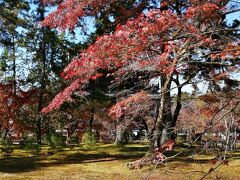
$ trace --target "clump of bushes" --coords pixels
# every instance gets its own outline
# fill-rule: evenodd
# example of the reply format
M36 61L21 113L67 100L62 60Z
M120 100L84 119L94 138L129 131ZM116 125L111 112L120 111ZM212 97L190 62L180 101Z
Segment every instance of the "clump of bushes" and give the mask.
M87 149L93 148L96 144L96 134L92 131L89 129L87 129L83 135L82 138L83 147Z
M11 142L10 138L8 138L4 140L3 139L2 144L1 151L5 154L3 155L8 157L12 154L13 150L12 142Z
M56 149L54 148L60 149L64 148L66 145L65 140L66 142L66 138L62 136L62 134L57 133L53 131L49 131L47 134L47 138L48 144L51 146L49 147Z
M41 148L39 144L37 142L34 136L29 136L26 134L25 133L22 137L22 139L20 143L20 144L22 147L23 148L32 152L32 154L36 154L40 152Z

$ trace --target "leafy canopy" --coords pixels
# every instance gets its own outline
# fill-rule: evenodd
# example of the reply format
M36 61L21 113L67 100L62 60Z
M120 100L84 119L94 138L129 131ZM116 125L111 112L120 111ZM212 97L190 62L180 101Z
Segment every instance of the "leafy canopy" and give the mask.
M227 73L229 67L236 65L236 61L239 62L239 41L228 33L230 30L232 34L237 31L224 25L225 16L227 0L192 0L188 1L162 1L161 7L166 8L157 8L146 11L135 17L129 20L123 25L119 24L114 32L97 38L96 42L80 53L78 57L74 58L70 64L64 70L62 77L66 80L72 81L70 85L56 96L50 104L42 110L46 112L59 108L65 100L72 100L71 96L74 91L78 90L84 94L83 90L90 80L104 76L100 72L101 69L105 69L118 81L122 76L131 72L147 71L155 73L156 75L173 76L173 75L192 76L191 72L207 72L211 72L211 76L219 75L218 67L224 67ZM69 28L73 28L77 23L77 19L96 12L103 7L107 7L108 3L117 2L117 1L102 0L98 1L81 1L67 0L61 2L56 11L49 15L43 24L64 29ZM50 1L52 3L57 1Z

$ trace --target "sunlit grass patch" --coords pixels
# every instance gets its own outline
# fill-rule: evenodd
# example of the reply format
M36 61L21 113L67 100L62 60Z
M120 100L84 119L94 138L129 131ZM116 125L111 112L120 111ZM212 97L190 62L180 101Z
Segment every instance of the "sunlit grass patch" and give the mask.
M148 150L148 146L141 144L131 144L123 146L118 146L111 144L97 144L95 148L87 150L80 146L69 147L58 149L53 149L47 146L42 146L41 151L37 154L32 155L31 151L29 151L15 147L12 154L8 159L1 154L0 159L0 179L58 179L138 179L142 179L147 176L150 179L188 179L188 175L195 179L199 179L202 175L202 171L206 172L213 166L210 161L215 156L210 152L191 157L193 150L187 150L183 152L184 148L178 148L168 154L170 156L183 151L182 154L164 164L160 164L156 169L154 166L145 167L141 169L133 170L128 169L125 163L139 159L145 155ZM233 156L229 160L229 165L223 165L219 168L209 177L214 179L218 176L223 178L230 177L236 178L240 177L240 163L239 152L229 153ZM196 149L196 152L200 152L202 149Z

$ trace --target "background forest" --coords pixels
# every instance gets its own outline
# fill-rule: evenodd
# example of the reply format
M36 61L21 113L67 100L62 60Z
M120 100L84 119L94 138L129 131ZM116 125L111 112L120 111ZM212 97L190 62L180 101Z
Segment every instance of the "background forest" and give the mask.
M139 144L142 152L138 156L131 158L127 166L133 169L154 165L158 166L181 155L187 158L193 158L202 153L212 153L211 163L216 166L200 173L204 179L221 165L228 164L234 153L239 152L240 127L240 48L239 35L240 27L240 2L232 0L100 0L92 1L63 0L0 0L0 139L3 158L9 159L16 149L28 150L32 157L49 157L55 154L55 150L78 147L89 151L100 146L114 148L118 147L127 148L132 144ZM106 146L113 143L118 146Z

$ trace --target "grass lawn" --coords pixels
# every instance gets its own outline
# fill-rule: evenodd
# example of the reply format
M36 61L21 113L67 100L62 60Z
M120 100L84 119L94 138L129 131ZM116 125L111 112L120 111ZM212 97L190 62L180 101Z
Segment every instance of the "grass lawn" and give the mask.
M144 156L148 149L147 145L136 144L132 144L121 147L117 147L110 144L98 144L93 150L86 150L80 147L65 148L60 150L54 150L46 146L43 146L39 155L32 156L30 151L15 149L11 157L5 158L2 153L0 156L0 179L11 179L39 179L43 180L48 179L89 179L87 180L96 179L143 179L147 177L147 179L198 179L203 175L198 171L203 171L207 172L210 168L215 166L210 163L210 161L213 157L210 152L206 155L199 155L189 159L192 150L186 151L170 161L157 167L146 167L136 170L130 170L126 165L127 162L139 159ZM217 177L221 179L240 179L240 151L230 154L229 165L222 165L212 173L205 179L216 179ZM182 148L177 148L172 154L179 152ZM46 152L52 152L53 155L48 156Z

